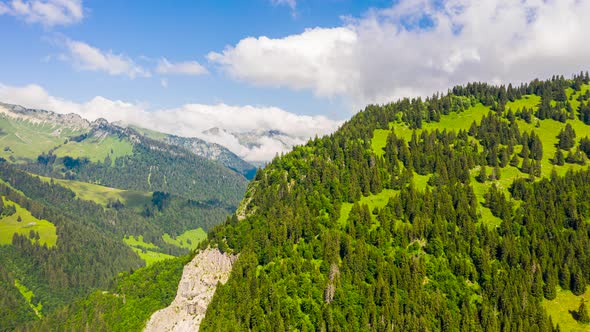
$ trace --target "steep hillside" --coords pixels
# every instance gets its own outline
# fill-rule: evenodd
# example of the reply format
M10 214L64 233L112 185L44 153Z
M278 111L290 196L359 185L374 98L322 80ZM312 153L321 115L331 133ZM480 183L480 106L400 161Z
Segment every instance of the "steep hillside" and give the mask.
M476 83L454 88L446 95L435 95L426 99L404 99L390 104L368 106L333 135L315 140L272 162L252 181L238 214L209 233L209 244L224 251L241 253L226 284L218 288L201 325L203 331L289 330L456 331L554 331L557 324L587 331L588 326L574 320L576 308L560 311L546 309L551 301L583 295L590 277L590 171L587 166L590 149L590 80L587 73L568 79L561 77L516 86L498 86ZM560 289L572 290L564 294Z
M70 137L84 133L90 130L90 123L76 115L62 115L46 111L25 109L19 106L0 103L0 156L13 162L24 163L30 161L36 160L39 155L52 149L61 144Z
M195 155L203 157L210 160L217 161L247 178L248 179L252 179L256 172L256 167L248 163L226 148L218 144L205 142L204 140L194 137L183 137L165 134L137 127L131 127L139 132L149 137L166 143L184 148L194 153Z
M141 331L152 313L169 305L174 300L175 294L183 272L184 265L190 262L190 257L186 256L163 261L130 273L124 273L119 275L114 286L107 291L99 290L93 292L88 296L59 309L52 315L42 320L19 326L22 331L42 331L69 330L78 331L87 329L94 331Z
M12 330L17 326L23 328L28 322L47 316L53 316L57 310L96 290L110 290L118 274L154 264L159 261L185 255L197 247L204 238L205 231L218 224L231 212L232 207L213 203L201 202L162 192L147 193L121 190L80 182L39 177L19 170L10 163L0 163L0 240L0 288L6 291L7 297L0 302L0 317L7 318L0 321L0 330ZM146 309L147 319L152 312Z
M255 172L254 168L221 146L191 139L150 132L153 137L168 137L162 140L153 139L131 128L120 127L103 119L89 122L74 114L63 115L41 110L32 110L13 105L0 104L0 157L17 164L24 169L34 173L52 177L91 182L122 189L146 191L164 191L199 200L216 200L236 205L241 197L247 181L244 176L252 177ZM182 177L189 177L192 181L185 181Z

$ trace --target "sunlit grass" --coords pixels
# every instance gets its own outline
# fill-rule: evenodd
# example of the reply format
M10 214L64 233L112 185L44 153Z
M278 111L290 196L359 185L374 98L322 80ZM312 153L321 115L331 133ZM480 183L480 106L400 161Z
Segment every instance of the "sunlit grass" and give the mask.
M39 232L39 241L40 246L45 244L49 247L55 246L58 238L55 225L47 220L36 218L27 210L18 204L6 199L3 195L2 199L5 206L10 205L15 206L16 211L13 215L4 217L0 219L0 245L5 244L12 244L13 235L16 233L27 236L28 239L31 231ZM21 221L18 220L20 216ZM37 241L35 240L29 239L32 241Z

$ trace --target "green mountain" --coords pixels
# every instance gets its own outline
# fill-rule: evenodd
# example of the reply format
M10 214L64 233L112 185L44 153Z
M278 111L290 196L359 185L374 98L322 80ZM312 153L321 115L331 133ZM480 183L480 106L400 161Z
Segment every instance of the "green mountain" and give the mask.
M578 306L590 279L590 171L587 166L590 149L590 89L588 73L567 80L561 77L514 86L493 86L481 83L468 84L425 99L405 99L385 105L370 105L330 136L314 140L271 162L251 183L239 213L209 233L209 244L225 251L241 253L227 284L218 287L201 327L202 331L281 331L288 330L311 331L554 331L557 325L568 330L588 330L588 326L576 321ZM564 308L559 303L576 303Z
M227 283L218 285L201 326L203 331L386 331L584 331L589 328L580 320L580 300L586 298L590 271L590 173L590 80L587 73L568 79L556 76L546 81L537 80L516 87L475 83L453 88L445 95L438 94L429 98L403 99L389 104L368 106L332 135L316 139L275 160L256 174L235 214L209 232L207 242L200 247L214 246L225 252L239 254ZM161 280L146 277L167 290L179 277L178 267L171 259L123 276L103 292L96 292L24 328L30 330L50 330L63 329L140 330L148 319L148 312L167 306L174 296L162 295L159 302L130 284L159 269L172 272ZM128 305L121 297L127 288L132 300ZM145 306L137 304L145 297Z
M210 143L195 137L184 137L162 133L138 127L131 127L148 137L173 145L185 148L197 155L213 161L218 161L228 168L242 175L248 179L251 180L256 173L257 169L255 166L245 161L226 148L216 143Z

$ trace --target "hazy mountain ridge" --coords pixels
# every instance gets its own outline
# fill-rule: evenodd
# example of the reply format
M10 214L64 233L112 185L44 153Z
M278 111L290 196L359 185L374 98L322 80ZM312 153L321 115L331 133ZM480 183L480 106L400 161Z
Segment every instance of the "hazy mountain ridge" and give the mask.
M248 179L252 179L256 172L256 167L242 159L230 150L220 144L208 142L202 139L195 137L185 137L169 134L160 133L145 129L136 127L132 127L143 134L156 140L162 141L172 145L182 147L190 151L196 155L210 160L217 161L229 168L243 175Z
M264 130L252 130L244 132L234 132L221 128L215 127L202 132L202 133L207 140L220 143L232 148L235 151L239 151L250 156L248 162L257 166L264 166L279 153L285 153L291 150L295 146L304 144L310 139L306 137L291 135L276 129Z
M213 161L218 162L249 179L253 177L256 171L256 167L245 161L229 150L221 145L213 143L194 137L184 137L156 132L142 128L115 123L111 123L104 118L100 118L93 121L89 121L74 113L66 114L61 114L50 111L24 108L23 106L0 103L0 114L16 120L28 121L37 126L47 125L54 126L55 130L47 135L75 141L79 143L89 138L95 138L99 141L111 134L115 135L122 139L127 139L133 144L143 143L149 145L152 149L167 150L173 154L184 154L183 150L179 150L170 146L183 148L195 155ZM62 131L67 128L72 131L66 135L62 135ZM166 143L167 147L154 141Z
M19 119L32 121L34 123L48 123L67 127L76 130L88 130L91 126L91 122L74 113L66 114L61 114L45 110L34 109L30 109L17 105L8 104L0 102L0 113Z

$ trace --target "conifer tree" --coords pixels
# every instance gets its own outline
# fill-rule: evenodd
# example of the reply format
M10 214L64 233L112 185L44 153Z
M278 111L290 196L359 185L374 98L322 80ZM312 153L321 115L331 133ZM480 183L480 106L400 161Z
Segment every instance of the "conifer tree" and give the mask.
M582 297L580 304L580 305L576 313L577 313L577 320L582 323L586 324L590 323L590 317L588 313L588 310L585 303L585 301Z
M552 159L554 165L556 165L563 166L565 163L565 158L561 149L557 149L554 157L553 160Z
M561 130L557 137L559 140L558 144L557 144L560 149L568 150L572 148L575 144L575 140L574 140L576 136L575 132L570 124L568 123L565 128L566 129Z
M572 272L571 283L571 289L572 293L579 296L580 295L584 294L584 293L586 289L586 282L581 270L578 267L573 274Z
M520 159L519 161L519 159L517 154L514 154L514 155L510 161L510 166L517 167L518 167Z
M480 171L477 176L476 179L478 182L483 183L487 180L486 167L487 166L481 166L480 169Z

